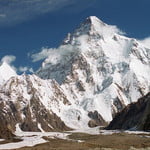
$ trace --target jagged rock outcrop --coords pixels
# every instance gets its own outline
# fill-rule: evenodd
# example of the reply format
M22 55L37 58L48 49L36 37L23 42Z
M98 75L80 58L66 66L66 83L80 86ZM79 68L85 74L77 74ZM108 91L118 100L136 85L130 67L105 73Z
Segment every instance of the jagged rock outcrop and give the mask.
M106 121L102 118L102 116L96 111L92 112L89 112L88 115L91 119L88 123L89 127L103 126L106 126L107 125Z
M120 112L117 114L113 120L106 129L110 129L112 130L117 129L121 129L128 130L126 129L139 130L150 131L150 93L149 93L145 96L144 96L138 100L138 102L130 104L126 107Z

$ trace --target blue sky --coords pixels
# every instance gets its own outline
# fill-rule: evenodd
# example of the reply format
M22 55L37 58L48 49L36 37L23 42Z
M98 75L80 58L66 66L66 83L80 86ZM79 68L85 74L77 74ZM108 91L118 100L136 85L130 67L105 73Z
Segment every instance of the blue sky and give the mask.
M106 23L109 24L115 25L127 34L127 36L136 38L141 40L146 38L147 42L149 42L150 30L150 0L0 0L0 60L9 60L9 63L12 63L16 68L20 67L20 71L23 71L32 68L35 70L40 66L41 61L37 62L32 62L31 54L37 53L41 51L43 47L53 48L58 47L62 40L64 39L68 32L72 32L83 20L89 16L96 16Z

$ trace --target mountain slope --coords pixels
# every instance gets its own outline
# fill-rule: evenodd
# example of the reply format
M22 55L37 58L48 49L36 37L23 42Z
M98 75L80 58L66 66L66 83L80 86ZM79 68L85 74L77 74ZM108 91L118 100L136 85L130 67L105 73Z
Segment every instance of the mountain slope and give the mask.
M0 138L3 139L10 139L14 137L15 137L15 135L11 133L13 132L10 130L8 125L6 121L6 120L5 116L4 118L0 118L1 123L0 124Z
M56 82L51 80L47 81L45 81L41 79L34 75L24 75L20 76L17 76L10 79L5 83L0 91L0 120L6 119L7 124L10 128L12 132L16 130L16 126L18 126L24 131L58 131L67 130L69 129L64 123L55 113L60 111L59 110L64 104L69 105L69 103L59 87Z
M150 91L150 50L146 48L135 39L128 38L122 35L122 33L114 26L108 25L104 23L97 18L93 16L88 18L71 34L69 34L58 49L51 51L51 53L48 57L43 63L41 68L37 71L37 75L44 79L55 79L60 85L71 104L70 109L64 111L61 118L65 123L74 128L79 128L84 127L92 121L92 126L97 125L102 125L112 120L112 118L117 112L122 110L125 106L132 102L134 102L140 97L144 95ZM96 111L100 117L95 117L98 119L94 119L89 117L92 112L93 115ZM71 114L71 118L69 118L67 114ZM104 119L105 123L102 121ZM69 121L72 119L72 122Z
M0 84L4 83L6 81L10 78L17 75L15 71L12 69L10 65L5 62L3 62L0 67Z
M147 94L147 95L139 99L138 102L130 104L119 113L117 114L113 120L109 125L107 128L108 129L114 130L115 129L130 129L139 130L150 131L150 93Z

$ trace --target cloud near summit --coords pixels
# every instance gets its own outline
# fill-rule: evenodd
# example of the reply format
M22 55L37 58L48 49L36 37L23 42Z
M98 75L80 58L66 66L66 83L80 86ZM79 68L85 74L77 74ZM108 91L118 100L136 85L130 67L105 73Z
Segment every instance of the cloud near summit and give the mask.
M18 68L16 68L13 64L15 61L16 60L16 56L12 55L7 55L3 56L0 60L0 65L5 62L5 63L9 64L12 68L13 69L15 69L13 70L20 73L25 72L33 73L34 72L32 68L27 66L21 66Z
M143 40L140 40L141 43L145 45L145 47L150 48L150 37L146 37L148 38L144 38Z
M13 55L8 55L4 56L1 60L2 63L5 62L9 64L10 64L16 60L16 57Z

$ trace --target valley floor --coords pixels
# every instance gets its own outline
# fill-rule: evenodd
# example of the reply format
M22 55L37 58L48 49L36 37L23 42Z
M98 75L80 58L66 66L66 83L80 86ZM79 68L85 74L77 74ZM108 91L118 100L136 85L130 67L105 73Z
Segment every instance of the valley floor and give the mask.
M80 131L73 131L64 133L54 132L45 133L35 132L24 132L20 133L20 139L22 139L22 141L16 141L12 142L8 141L10 143L4 142L2 139L0 142L0 149L2 150L6 149L21 150L129 150L127 149L133 150L137 150L135 149L142 150L150 150L150 133L146 132L130 132L112 131L100 130L99 132L98 127L94 129L86 130L82 132Z

